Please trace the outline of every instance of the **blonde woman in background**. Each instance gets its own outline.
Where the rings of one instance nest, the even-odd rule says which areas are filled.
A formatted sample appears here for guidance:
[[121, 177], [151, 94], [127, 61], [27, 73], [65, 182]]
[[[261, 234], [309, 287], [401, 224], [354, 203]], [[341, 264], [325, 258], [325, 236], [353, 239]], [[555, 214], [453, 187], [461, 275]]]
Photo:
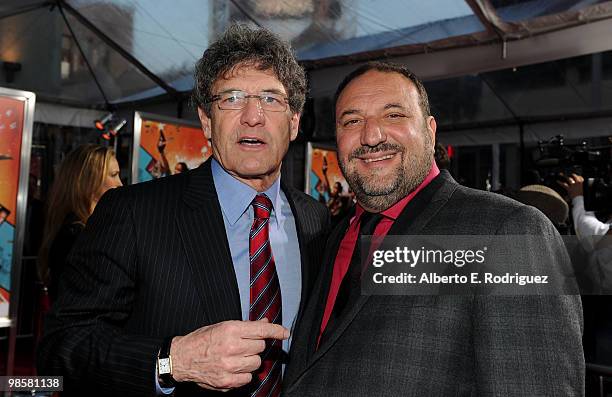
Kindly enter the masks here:
[[39, 256], [39, 269], [42, 281], [48, 286], [51, 299], [53, 302], [57, 295], [57, 289], [65, 261], [72, 247], [102, 195], [108, 190], [122, 185], [119, 175], [120, 169], [113, 150], [108, 147], [91, 144], [79, 147], [68, 154], [61, 164], [57, 172], [46, 203], [46, 215], [43, 240]]

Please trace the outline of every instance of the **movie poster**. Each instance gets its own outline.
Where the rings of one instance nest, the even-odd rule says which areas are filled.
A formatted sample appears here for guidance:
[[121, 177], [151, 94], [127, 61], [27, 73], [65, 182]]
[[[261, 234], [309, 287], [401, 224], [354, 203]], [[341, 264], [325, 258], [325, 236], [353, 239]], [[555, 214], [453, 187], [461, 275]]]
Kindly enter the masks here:
[[22, 165], [29, 168], [29, 157], [35, 97], [33, 93], [0, 88], [0, 320], [9, 318], [9, 304], [11, 296], [13, 273], [21, 261], [21, 251], [23, 244], [23, 226], [27, 189], [27, 169], [21, 170]]
[[194, 122], [138, 112], [135, 114], [134, 131], [134, 160], [132, 166], [132, 183], [142, 182], [186, 171], [197, 167], [212, 155], [212, 149], [199, 124]]
[[329, 208], [333, 220], [339, 219], [351, 208], [354, 203], [354, 194], [350, 189], [342, 173], [338, 163], [337, 152], [332, 146], [308, 143], [307, 153], [306, 176], [306, 193], [310, 195]]

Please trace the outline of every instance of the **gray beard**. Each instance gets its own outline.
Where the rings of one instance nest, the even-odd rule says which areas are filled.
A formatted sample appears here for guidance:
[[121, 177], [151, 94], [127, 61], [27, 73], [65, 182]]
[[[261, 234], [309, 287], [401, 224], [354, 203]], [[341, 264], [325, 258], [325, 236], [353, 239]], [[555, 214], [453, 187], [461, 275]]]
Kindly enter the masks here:
[[[341, 160], [340, 166], [359, 203], [370, 210], [380, 212], [389, 208], [412, 192], [422, 183], [429, 173], [433, 159], [433, 154], [430, 145], [427, 141], [421, 151], [410, 157], [406, 163], [407, 152], [402, 146], [384, 143], [374, 148], [369, 149], [362, 147], [354, 151], [349, 157], [348, 164]], [[369, 175], [359, 174], [351, 164], [351, 160], [356, 156], [368, 153], [374, 153], [393, 149], [401, 151], [401, 162], [390, 176], [390, 180], [382, 182], [375, 172]]]

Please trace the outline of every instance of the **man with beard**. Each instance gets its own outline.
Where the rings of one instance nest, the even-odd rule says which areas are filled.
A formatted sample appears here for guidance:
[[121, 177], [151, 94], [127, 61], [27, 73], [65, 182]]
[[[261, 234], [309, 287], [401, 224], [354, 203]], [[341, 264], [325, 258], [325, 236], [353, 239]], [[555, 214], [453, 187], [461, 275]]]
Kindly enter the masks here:
[[285, 374], [284, 387], [286, 396], [381, 396], [386, 395], [465, 396], [488, 395], [511, 396], [578, 396], [584, 394], [584, 363], [581, 340], [582, 314], [579, 297], [575, 295], [523, 296], [448, 295], [422, 296], [361, 295], [361, 249], [359, 235], [471, 235], [492, 236], [535, 235], [547, 243], [539, 249], [546, 254], [566, 256], [559, 236], [550, 222], [537, 210], [501, 196], [464, 187], [455, 182], [447, 171], [438, 169], [434, 160], [436, 121], [430, 113], [427, 95], [421, 82], [405, 67], [384, 63], [371, 63], [362, 66], [345, 78], [336, 92], [336, 136], [340, 165], [357, 199], [356, 209], [336, 227], [328, 240], [321, 273], [293, 339], [291, 360]]

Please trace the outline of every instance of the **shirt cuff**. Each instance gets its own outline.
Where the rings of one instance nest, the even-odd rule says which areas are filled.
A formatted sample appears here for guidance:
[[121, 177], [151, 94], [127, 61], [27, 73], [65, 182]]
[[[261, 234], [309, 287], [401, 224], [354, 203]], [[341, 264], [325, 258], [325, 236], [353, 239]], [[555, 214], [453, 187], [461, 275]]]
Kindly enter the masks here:
[[160, 386], [158, 378], [158, 372], [157, 365], [155, 365], [155, 378], [156, 392], [156, 396], [160, 396], [169, 395], [173, 393], [175, 389], [175, 387], [168, 388], [164, 388]]
[[572, 204], [574, 207], [578, 205], [584, 208], [584, 196], [582, 195], [581, 195], [574, 197], [572, 200]]

